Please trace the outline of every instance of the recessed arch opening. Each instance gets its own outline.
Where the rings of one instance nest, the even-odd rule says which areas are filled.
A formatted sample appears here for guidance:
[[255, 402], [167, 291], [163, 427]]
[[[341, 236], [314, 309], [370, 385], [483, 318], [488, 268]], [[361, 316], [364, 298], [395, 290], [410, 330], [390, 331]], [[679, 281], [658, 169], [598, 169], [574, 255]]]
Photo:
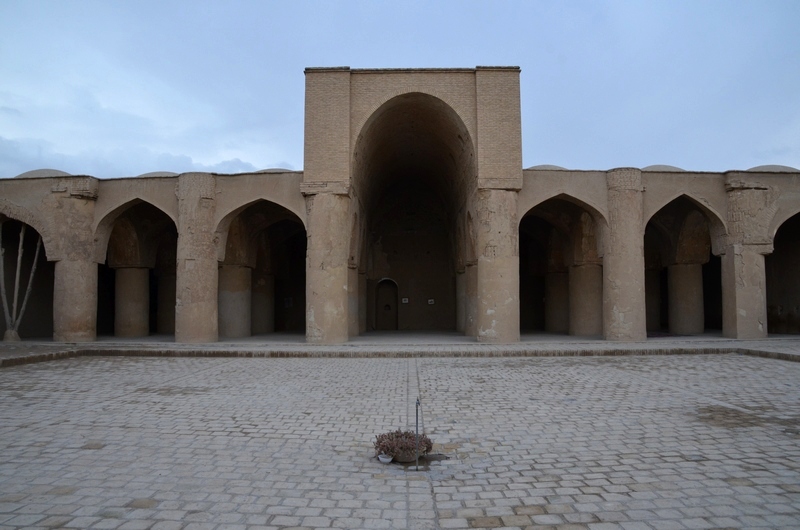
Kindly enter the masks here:
[[[37, 248], [41, 237], [39, 232], [29, 224], [0, 213], [0, 228], [2, 232], [3, 266], [4, 277], [0, 278], [4, 283], [6, 308], [0, 308], [0, 337], [5, 336], [6, 330], [16, 328], [17, 336], [21, 339], [50, 339], [53, 335], [53, 295], [55, 271], [55, 262], [47, 261], [44, 241], [42, 241], [37, 256]], [[10, 322], [6, 321], [7, 309]], [[30, 287], [30, 293], [26, 299], [26, 294]], [[20, 238], [23, 242], [20, 248]], [[16, 314], [13, 308], [16, 304]]]
[[773, 252], [765, 257], [766, 281], [767, 314], [768, 332], [772, 334], [800, 334], [800, 213], [797, 213], [781, 224], [776, 233], [773, 242]]
[[646, 224], [644, 238], [645, 268], [646, 320], [648, 336], [668, 335], [695, 335], [722, 332], [722, 292], [721, 259], [712, 253], [714, 241], [724, 228], [721, 221], [708, 210], [689, 197], [683, 195], [674, 199], [657, 211]]
[[383, 331], [394, 331], [398, 330], [399, 318], [399, 308], [398, 287], [396, 281], [386, 278], [379, 281], [376, 286], [375, 306], [375, 314], [376, 330]]
[[134, 338], [158, 335], [168, 339], [174, 338], [175, 327], [177, 231], [174, 221], [160, 209], [146, 201], [134, 200], [110, 212], [98, 225], [98, 243], [106, 243], [105, 248], [96, 249], [105, 258], [98, 264], [97, 337], [110, 336], [121, 338]]
[[[462, 120], [454, 110], [438, 98], [423, 93], [410, 93], [393, 98], [378, 108], [366, 122], [355, 143], [352, 181], [356, 203], [353, 209], [363, 227], [352, 232], [363, 234], [360, 256], [353, 256], [352, 266], [365, 276], [366, 296], [353, 292], [352, 297], [368, 308], [376, 307], [379, 281], [390, 276], [396, 283], [400, 300], [397, 330], [455, 330], [457, 326], [457, 305], [466, 295], [465, 289], [457, 288], [457, 275], [464, 272], [466, 245], [458, 238], [464, 236], [468, 202], [476, 187], [474, 150], [471, 138]], [[365, 320], [358, 329], [376, 330], [379, 324], [374, 310], [358, 310]]]
[[602, 216], [582, 202], [567, 196], [561, 195], [542, 202], [530, 210], [522, 217], [519, 227], [520, 275], [520, 334], [543, 333], [582, 336], [600, 336], [602, 332], [602, 295], [603, 291], [602, 258], [599, 251]]
[[306, 232], [302, 221], [293, 213], [278, 204], [265, 200], [258, 200], [233, 212], [222, 221], [218, 230], [225, 232], [220, 239], [224, 242], [219, 258], [218, 313], [220, 338], [239, 338], [257, 335], [269, 335], [277, 332], [300, 334], [305, 333], [305, 280]]

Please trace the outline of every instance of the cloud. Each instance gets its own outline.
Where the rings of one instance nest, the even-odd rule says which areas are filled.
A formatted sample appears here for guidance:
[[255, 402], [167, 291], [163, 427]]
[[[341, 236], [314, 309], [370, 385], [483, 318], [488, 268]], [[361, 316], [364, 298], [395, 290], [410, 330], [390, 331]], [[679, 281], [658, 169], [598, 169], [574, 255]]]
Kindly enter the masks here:
[[[146, 148], [86, 151], [76, 154], [59, 153], [50, 142], [38, 139], [9, 139], [0, 137], [0, 177], [9, 178], [31, 170], [44, 168], [61, 170], [73, 174], [86, 174], [101, 178], [133, 176], [154, 171], [166, 171], [178, 173], [193, 171], [228, 173], [253, 172], [267, 167], [258, 167], [251, 163], [237, 158], [231, 158], [212, 163], [199, 162], [186, 155], [152, 151]], [[281, 161], [269, 166], [294, 169], [292, 164]]]

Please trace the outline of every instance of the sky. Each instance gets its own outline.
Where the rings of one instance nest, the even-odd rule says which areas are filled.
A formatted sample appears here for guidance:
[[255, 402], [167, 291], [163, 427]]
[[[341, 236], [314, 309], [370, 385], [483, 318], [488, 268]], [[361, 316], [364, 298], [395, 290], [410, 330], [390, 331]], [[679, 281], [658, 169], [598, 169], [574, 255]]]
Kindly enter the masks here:
[[795, 0], [477, 1], [248, 1], [158, 0], [74, 1], [0, 0], [0, 177], [12, 177], [30, 170], [48, 168], [103, 178], [133, 176], [154, 171], [243, 172], [277, 167], [303, 169], [304, 68], [324, 66], [363, 68], [521, 66], [523, 167], [545, 164], [592, 170], [665, 164], [698, 171], [721, 171], [773, 164], [800, 168], [800, 2]]

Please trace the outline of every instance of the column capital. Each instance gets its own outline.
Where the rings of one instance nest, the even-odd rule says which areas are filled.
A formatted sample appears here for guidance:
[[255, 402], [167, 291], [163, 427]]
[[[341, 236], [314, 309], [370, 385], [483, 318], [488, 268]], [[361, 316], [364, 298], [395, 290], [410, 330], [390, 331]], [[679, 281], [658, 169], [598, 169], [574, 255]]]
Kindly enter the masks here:
[[632, 191], [643, 192], [642, 181], [642, 174], [640, 169], [624, 167], [609, 170], [606, 174], [607, 184], [608, 191]]

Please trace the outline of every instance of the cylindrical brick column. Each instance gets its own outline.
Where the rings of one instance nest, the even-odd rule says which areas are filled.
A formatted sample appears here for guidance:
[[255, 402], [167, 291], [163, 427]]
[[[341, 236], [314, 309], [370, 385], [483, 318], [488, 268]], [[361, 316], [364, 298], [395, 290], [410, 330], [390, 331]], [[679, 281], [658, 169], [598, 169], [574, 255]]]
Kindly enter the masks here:
[[176, 276], [173, 270], [171, 272], [159, 274], [158, 279], [157, 321], [157, 333], [171, 335], [175, 334], [175, 313], [176, 291]]
[[646, 296], [646, 327], [647, 331], [660, 331], [661, 327], [661, 290], [660, 271], [657, 269], [647, 269], [645, 272]]
[[587, 263], [569, 267], [569, 334], [577, 336], [595, 336], [603, 334], [603, 267], [595, 263]]
[[247, 266], [223, 264], [219, 270], [218, 296], [219, 310], [219, 335], [223, 338], [234, 338], [249, 337], [251, 333], [252, 270]]
[[704, 330], [704, 312], [702, 264], [675, 264], [668, 267], [668, 293], [669, 329], [670, 333], [678, 335], [689, 335], [702, 334]]
[[348, 275], [349, 223], [349, 206], [350, 198], [346, 195], [327, 193], [306, 196], [308, 232], [306, 291], [306, 340], [312, 343], [342, 343], [348, 340], [349, 321], [348, 316], [349, 302]]
[[518, 249], [517, 192], [497, 189], [486, 189], [478, 191], [478, 247], [481, 251], [478, 257], [477, 283], [478, 291], [477, 338], [479, 342], [511, 343], [519, 341], [520, 333], [519, 292], [519, 256]]
[[569, 275], [565, 272], [548, 272], [545, 277], [545, 331], [549, 333], [569, 333], [569, 304], [570, 300], [569, 289]]
[[96, 340], [97, 292], [97, 263], [91, 260], [80, 261], [62, 260], [55, 262], [53, 313], [54, 333], [53, 337], [55, 342], [83, 342]]
[[142, 267], [123, 267], [115, 269], [115, 308], [114, 331], [116, 337], [144, 337], [149, 335], [149, 269]]
[[646, 321], [643, 205], [643, 190], [641, 182], [641, 170], [633, 168], [621, 168], [607, 171], [608, 205], [608, 229], [604, 241], [603, 270], [604, 274], [603, 291], [604, 306], [603, 317], [603, 324], [604, 335], [607, 340], [624, 341], [646, 341]]

